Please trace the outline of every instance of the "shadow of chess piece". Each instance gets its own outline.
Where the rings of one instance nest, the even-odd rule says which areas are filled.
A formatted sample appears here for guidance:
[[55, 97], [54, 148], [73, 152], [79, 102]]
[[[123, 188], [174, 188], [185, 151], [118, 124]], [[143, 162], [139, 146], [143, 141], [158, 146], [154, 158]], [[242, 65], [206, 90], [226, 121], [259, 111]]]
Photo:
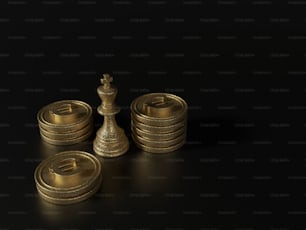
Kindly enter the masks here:
[[125, 134], [123, 129], [118, 126], [115, 119], [115, 115], [120, 112], [120, 108], [115, 104], [115, 100], [117, 93], [117, 88], [111, 84], [113, 78], [108, 74], [103, 74], [103, 78], [101, 80], [102, 85], [98, 87], [97, 92], [102, 101], [102, 103], [97, 110], [100, 115], [104, 116], [104, 121], [102, 126], [97, 132], [96, 137], [93, 144], [93, 148], [95, 153], [103, 157], [116, 157], [122, 155], [128, 151], [129, 147], [129, 143], [128, 139]]

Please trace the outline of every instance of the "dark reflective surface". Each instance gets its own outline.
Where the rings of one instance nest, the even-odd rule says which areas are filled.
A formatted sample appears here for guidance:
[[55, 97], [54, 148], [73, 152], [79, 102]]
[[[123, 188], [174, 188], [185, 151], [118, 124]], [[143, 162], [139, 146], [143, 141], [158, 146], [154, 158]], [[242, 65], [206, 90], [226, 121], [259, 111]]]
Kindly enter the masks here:
[[[305, 123], [305, 6], [303, 1], [125, 1], [18, 1], [1, 1], [0, 91], [1, 112], [0, 117], [0, 229], [184, 229], [235, 229], [262, 230], [305, 229], [305, 164], [306, 160]], [[158, 92], [174, 93], [183, 98], [189, 104], [187, 144], [179, 151], [162, 155], [155, 155], [141, 152], [131, 143], [131, 148], [126, 155], [115, 159], [101, 159], [103, 166], [103, 184], [98, 193], [89, 200], [70, 206], [55, 206], [44, 202], [37, 195], [33, 174], [36, 167], [43, 159], [60, 151], [73, 150], [92, 151], [92, 140], [72, 146], [57, 147], [43, 143], [40, 139], [35, 115], [41, 107], [55, 101], [67, 99], [83, 100], [92, 106], [94, 111], [101, 102], [95, 90], [100, 84], [100, 76], [106, 72], [112, 74], [118, 90], [117, 104], [123, 109], [117, 116], [117, 122], [125, 131], [130, 140], [130, 116], [129, 106], [133, 99], [145, 93]], [[96, 131], [104, 119], [95, 112], [94, 117]]]
[[[125, 155], [117, 158], [104, 158], [97, 156], [102, 163], [103, 179], [102, 187], [95, 196], [88, 200], [74, 205], [64, 206], [49, 204], [37, 196], [33, 197], [32, 201], [34, 205], [34, 213], [38, 214], [41, 223], [46, 223], [51, 226], [87, 226], [90, 219], [95, 226], [100, 226], [97, 220], [101, 218], [101, 226], [114, 226], [122, 224], [121, 219], [139, 218], [139, 225], [132, 222], [127, 222], [133, 226], [143, 226], [145, 220], [153, 216], [162, 217], [171, 216], [171, 212], [177, 212], [179, 215], [184, 205], [185, 192], [193, 189], [190, 185], [186, 184], [184, 177], [190, 177], [191, 180], [199, 180], [196, 187], [201, 186], [200, 178], [191, 178], [195, 175], [188, 175], [188, 171], [191, 165], [186, 165], [185, 158], [186, 154], [193, 154], [194, 150], [188, 150], [188, 144], [178, 151], [166, 154], [152, 154], [138, 150], [132, 143], [130, 151]], [[36, 145], [40, 147], [36, 153], [44, 158], [61, 151], [77, 149], [92, 152], [91, 141], [72, 146], [60, 147], [50, 145], [40, 141], [38, 136]], [[35, 187], [31, 191], [36, 194]], [[155, 224], [159, 225], [162, 223], [152, 223]], [[38, 164], [34, 163], [33, 167]]]

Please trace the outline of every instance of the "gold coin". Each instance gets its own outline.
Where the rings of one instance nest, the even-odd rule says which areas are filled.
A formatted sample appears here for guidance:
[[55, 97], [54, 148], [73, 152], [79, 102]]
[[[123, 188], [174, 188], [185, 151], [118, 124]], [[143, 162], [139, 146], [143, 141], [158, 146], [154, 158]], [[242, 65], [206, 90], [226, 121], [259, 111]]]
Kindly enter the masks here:
[[186, 128], [184, 127], [173, 132], [169, 133], [162, 133], [148, 132], [133, 126], [132, 126], [131, 130], [134, 135], [143, 137], [144, 138], [149, 139], [153, 141], [159, 141], [175, 139], [177, 137], [185, 133], [186, 132]]
[[170, 125], [173, 125], [183, 121], [187, 119], [187, 113], [185, 112], [181, 114], [174, 118], [168, 119], [167, 120], [155, 118], [147, 118], [143, 116], [133, 112], [131, 114], [132, 119], [136, 120], [139, 122], [145, 123], [145, 124], [153, 126], [162, 127]]
[[136, 116], [138, 120], [144, 123], [150, 121], [154, 121], [158, 120], [158, 121], [170, 124], [178, 123], [176, 122], [181, 119], [186, 115], [187, 111], [187, 103], [181, 98], [175, 95], [166, 93], [149, 93], [151, 94], [146, 94], [139, 97], [134, 100], [131, 104], [131, 109], [132, 113]]
[[[179, 149], [180, 148], [185, 144], [185, 140], [172, 146], [168, 147], [150, 147], [140, 143], [135, 139], [134, 138], [135, 145], [139, 148], [146, 152], [155, 153], [167, 153], [172, 152]], [[133, 139], [133, 136], [132, 137]]]
[[50, 127], [52, 126], [47, 126], [44, 124], [40, 122], [38, 122], [39, 126], [39, 128], [43, 128], [44, 130], [48, 130], [48, 132], [53, 133], [63, 134], [68, 133], [75, 132], [76, 130], [80, 130], [86, 127], [91, 121], [91, 119], [90, 119], [86, 121], [85, 121], [75, 125], [75, 126], [66, 127], [58, 126], [54, 127], [56, 126]]
[[177, 124], [185, 121], [186, 119], [187, 121], [187, 113], [185, 113], [181, 115], [174, 119], [163, 120], [155, 118], [153, 119], [149, 119], [142, 117], [144, 116], [137, 115], [137, 114], [132, 112], [131, 115], [131, 119], [137, 122], [143, 123], [150, 126], [159, 127], [163, 127]]
[[44, 129], [45, 128], [40, 127], [40, 133], [44, 136], [51, 139], [56, 140], [65, 140], [74, 139], [78, 137], [80, 137], [86, 134], [92, 130], [93, 128], [93, 124], [91, 121], [88, 125], [83, 128], [82, 129], [71, 132], [62, 133], [52, 132], [49, 131]]
[[176, 131], [180, 129], [186, 128], [187, 126], [187, 122], [185, 121], [183, 121], [179, 123], [167, 126], [161, 127], [152, 126], [139, 122], [132, 120], [131, 121], [131, 125], [132, 127], [136, 127], [144, 131], [152, 133], [161, 133], [159, 134], [167, 133], [171, 133]]
[[64, 198], [48, 196], [38, 189], [37, 189], [39, 194], [42, 198], [48, 202], [55, 204], [62, 205], [67, 205], [81, 202], [89, 198], [95, 194], [99, 189], [100, 188], [100, 184], [102, 180], [102, 176], [101, 179], [101, 181], [96, 181], [98, 185], [96, 186], [91, 190], [79, 196], [74, 197], [70, 197]]
[[166, 93], [151, 93], [140, 96], [131, 103], [131, 123], [132, 137], [137, 146], [142, 150], [155, 153], [164, 153], [173, 151], [181, 147], [185, 143], [187, 126], [187, 111], [188, 107], [186, 102], [181, 98], [175, 95]]
[[39, 194], [45, 199], [51, 202], [56, 203], [71, 203], [77, 202], [89, 197], [93, 192], [91, 191], [96, 191], [100, 185], [102, 180], [101, 167], [100, 161], [95, 157], [87, 152], [77, 151], [66, 151], [54, 155], [41, 162], [35, 170], [34, 177]]
[[89, 124], [93, 125], [93, 117], [89, 117], [91, 118], [89, 119], [80, 126], [81, 125], [77, 125], [73, 127], [67, 127], [69, 128], [61, 127], [56, 127], [58, 128], [52, 127], [50, 130], [49, 126], [46, 130], [46, 126], [42, 125], [41, 124], [40, 122], [38, 123], [39, 127], [39, 129], [43, 129], [43, 131], [45, 131], [49, 133], [50, 135], [55, 134], [68, 134], [77, 132], [81, 130], [83, 130], [89, 126]]
[[70, 145], [79, 143], [84, 141], [88, 139], [92, 134], [93, 129], [90, 129], [88, 133], [87, 133], [82, 136], [69, 139], [65, 139], [61, 140], [54, 139], [44, 136], [41, 132], [41, 136], [42, 140], [50, 144], [57, 145]]
[[60, 194], [64, 195], [73, 196], [76, 194], [79, 194], [85, 189], [90, 191], [91, 185], [95, 185], [95, 181], [101, 176], [101, 165], [98, 159], [93, 156], [93, 155], [86, 152], [78, 151], [66, 151], [54, 155], [48, 158], [42, 162], [37, 168], [35, 172], [35, 178], [37, 182], [37, 186], [45, 193], [50, 195], [54, 194], [58, 195]]
[[154, 147], [152, 148], [159, 147], [157, 148], [165, 147], [169, 147], [177, 144], [181, 142], [184, 142], [186, 138], [186, 135], [184, 134], [180, 135], [180, 136], [170, 140], [165, 140], [157, 141], [149, 139], [139, 136], [137, 136], [133, 134], [132, 137], [133, 135], [134, 140], [137, 140], [137, 142], [142, 144], [148, 147]]
[[71, 131], [82, 128], [87, 125], [92, 115], [92, 109], [89, 105], [84, 102], [75, 100], [65, 100], [61, 101], [58, 101], [50, 104], [44, 107], [38, 112], [37, 117], [40, 126], [46, 130], [57, 132], [63, 131], [64, 132], [71, 130]]
[[79, 189], [68, 193], [69, 192], [64, 192], [60, 190], [56, 190], [52, 191], [48, 190], [49, 189], [45, 187], [37, 184], [36, 186], [38, 191], [44, 195], [54, 199], [59, 199], [63, 200], [65, 199], [69, 199], [74, 198], [72, 199], [77, 199], [81, 197], [91, 191], [96, 189], [100, 187], [102, 180], [102, 175], [101, 173], [94, 183], [92, 183], [88, 186], [84, 186]]

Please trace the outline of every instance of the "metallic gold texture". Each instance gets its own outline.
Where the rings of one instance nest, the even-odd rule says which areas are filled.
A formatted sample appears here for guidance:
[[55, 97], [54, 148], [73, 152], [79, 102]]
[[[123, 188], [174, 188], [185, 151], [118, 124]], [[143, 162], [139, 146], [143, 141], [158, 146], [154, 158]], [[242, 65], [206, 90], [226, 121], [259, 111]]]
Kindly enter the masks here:
[[145, 151], [153, 153], [165, 153], [174, 151], [183, 146], [186, 140], [187, 122], [187, 111], [188, 107], [186, 102], [181, 98], [175, 95], [166, 93], [151, 93], [140, 96], [131, 103], [131, 125], [132, 137], [137, 147]]
[[97, 92], [102, 102], [97, 110], [100, 115], [104, 116], [104, 121], [102, 127], [97, 131], [93, 146], [95, 153], [103, 157], [115, 157], [120, 156], [127, 152], [129, 148], [129, 143], [128, 139], [125, 134], [123, 129], [118, 126], [115, 119], [115, 114], [119, 113], [120, 109], [115, 103], [115, 99], [118, 93], [117, 88], [110, 83], [114, 80], [109, 74], [103, 74], [103, 78], [101, 80], [102, 85], [98, 87]]

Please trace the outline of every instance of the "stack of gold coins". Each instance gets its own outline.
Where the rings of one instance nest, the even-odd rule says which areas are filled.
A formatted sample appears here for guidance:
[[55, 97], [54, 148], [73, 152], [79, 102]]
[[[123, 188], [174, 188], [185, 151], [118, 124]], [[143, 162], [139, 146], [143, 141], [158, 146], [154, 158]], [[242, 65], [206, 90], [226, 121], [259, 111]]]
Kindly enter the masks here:
[[37, 117], [41, 136], [43, 140], [51, 144], [58, 145], [69, 145], [78, 143], [85, 140], [91, 136], [93, 130], [93, 126], [92, 109], [89, 105], [81, 101], [73, 100], [65, 100], [52, 103], [42, 108], [38, 113]]
[[77, 151], [66, 151], [51, 156], [40, 163], [35, 170], [34, 177], [39, 195], [46, 201], [56, 204], [70, 204], [79, 202], [84, 200], [95, 194], [100, 187], [102, 181], [101, 164], [97, 158], [87, 152]]
[[181, 98], [175, 95], [166, 93], [149, 93], [151, 94], [146, 94], [139, 97], [134, 100], [131, 105], [131, 123], [132, 137], [137, 147], [145, 151], [155, 153], [163, 153], [175, 151], [184, 145], [186, 139], [187, 121], [187, 103]]

